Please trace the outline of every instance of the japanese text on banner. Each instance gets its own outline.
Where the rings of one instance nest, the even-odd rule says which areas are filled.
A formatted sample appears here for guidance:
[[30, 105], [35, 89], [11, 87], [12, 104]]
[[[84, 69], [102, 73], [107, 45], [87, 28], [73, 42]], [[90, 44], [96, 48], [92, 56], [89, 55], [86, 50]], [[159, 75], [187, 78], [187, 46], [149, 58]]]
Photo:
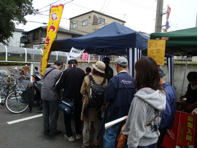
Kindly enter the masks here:
[[74, 59], [78, 59], [79, 55], [80, 57], [81, 55], [84, 51], [84, 50], [77, 49], [73, 47], [72, 47], [69, 54], [68, 59], [69, 60]]
[[165, 51], [166, 40], [148, 40], [148, 56], [153, 58], [157, 63], [157, 65], [164, 65], [164, 61]]
[[49, 23], [48, 23], [46, 39], [44, 46], [43, 53], [40, 65], [41, 75], [44, 76], [44, 74], [48, 61], [51, 50], [51, 46], [56, 36], [58, 29], [59, 25], [63, 10], [64, 6], [65, 5], [59, 4], [61, 5], [56, 5], [51, 7], [50, 15], [49, 19]]

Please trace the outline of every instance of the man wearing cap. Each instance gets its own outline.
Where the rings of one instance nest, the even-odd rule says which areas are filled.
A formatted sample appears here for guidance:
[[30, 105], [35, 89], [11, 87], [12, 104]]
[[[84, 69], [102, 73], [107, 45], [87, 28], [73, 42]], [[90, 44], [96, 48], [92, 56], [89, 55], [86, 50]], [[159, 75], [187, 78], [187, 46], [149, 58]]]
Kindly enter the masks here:
[[161, 147], [161, 145], [163, 141], [165, 135], [167, 132], [167, 134], [172, 140], [175, 137], [171, 129], [172, 129], [174, 121], [174, 117], [176, 110], [176, 93], [174, 87], [172, 86], [167, 82], [166, 83], [163, 77], [167, 74], [164, 74], [163, 70], [159, 68], [160, 80], [160, 84], [162, 84], [164, 88], [166, 95], [166, 108], [163, 112], [159, 130], [160, 131], [160, 135], [157, 143], [157, 147]]
[[109, 66], [110, 60], [108, 57], [104, 57], [103, 62], [104, 62], [106, 66], [105, 70], [105, 74], [108, 81], [113, 77], [113, 69]]
[[[127, 115], [130, 108], [131, 102], [134, 96], [134, 91], [135, 93], [134, 86], [134, 78], [127, 73], [128, 63], [127, 59], [124, 57], [120, 57], [115, 61], [116, 65], [116, 70], [118, 74], [111, 78], [107, 86], [106, 91], [106, 101], [109, 105], [109, 107], [107, 115], [106, 122], [109, 122], [117, 119]], [[115, 148], [116, 138], [118, 135], [123, 124], [123, 121], [112, 126], [105, 130], [105, 133], [103, 137], [103, 147], [106, 148]]]
[[65, 99], [71, 100], [74, 104], [74, 115], [75, 123], [76, 135], [74, 140], [72, 129], [71, 126], [71, 114], [68, 114], [64, 113], [64, 120], [66, 132], [65, 136], [64, 134], [65, 139], [70, 140], [68, 141], [73, 141], [76, 139], [81, 139], [82, 129], [81, 131], [82, 126], [82, 122], [80, 118], [82, 107], [82, 95], [80, 92], [81, 87], [83, 80], [85, 76], [85, 72], [82, 69], [78, 68], [78, 65], [77, 60], [73, 59], [68, 61], [68, 69], [65, 70], [62, 75], [60, 79], [56, 84], [59, 88], [64, 88], [63, 97]]

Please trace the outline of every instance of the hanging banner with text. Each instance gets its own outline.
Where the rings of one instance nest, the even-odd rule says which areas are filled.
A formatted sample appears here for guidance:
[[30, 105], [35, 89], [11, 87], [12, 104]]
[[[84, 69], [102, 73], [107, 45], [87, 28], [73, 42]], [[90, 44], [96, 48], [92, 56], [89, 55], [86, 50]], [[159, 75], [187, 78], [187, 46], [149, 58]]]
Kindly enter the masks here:
[[51, 50], [51, 46], [56, 36], [58, 29], [62, 14], [64, 6], [65, 5], [59, 4], [61, 5], [56, 5], [51, 7], [50, 15], [49, 20], [48, 26], [47, 29], [47, 33], [45, 42], [44, 46], [43, 53], [40, 65], [41, 75], [44, 76], [44, 73], [47, 65]]
[[81, 54], [85, 51], [84, 50], [80, 50], [72, 47], [68, 56], [68, 61], [72, 59], [76, 59], [76, 61], [78, 57], [82, 55]]
[[166, 44], [166, 40], [156, 40], [152, 39], [154, 40], [148, 40], [148, 54], [147, 54], [148, 56], [153, 58], [157, 63], [157, 65], [164, 65], [165, 48]]

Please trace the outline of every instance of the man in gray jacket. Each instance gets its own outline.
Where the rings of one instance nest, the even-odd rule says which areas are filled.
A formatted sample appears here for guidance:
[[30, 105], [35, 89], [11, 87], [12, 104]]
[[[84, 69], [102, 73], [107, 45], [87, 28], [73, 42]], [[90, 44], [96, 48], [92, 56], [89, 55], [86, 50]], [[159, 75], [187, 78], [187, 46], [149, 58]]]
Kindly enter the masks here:
[[62, 71], [59, 70], [62, 68], [63, 64], [63, 62], [59, 60], [58, 60], [54, 62], [54, 65], [52, 65], [48, 68], [46, 70], [44, 76], [44, 81], [41, 90], [41, 98], [43, 101], [43, 116], [44, 130], [44, 134], [53, 136], [61, 133], [61, 131], [57, 130], [58, 109], [58, 108], [61, 96], [60, 91], [61, 90], [57, 88], [56, 89], [55, 84], [59, 78], [62, 72]]

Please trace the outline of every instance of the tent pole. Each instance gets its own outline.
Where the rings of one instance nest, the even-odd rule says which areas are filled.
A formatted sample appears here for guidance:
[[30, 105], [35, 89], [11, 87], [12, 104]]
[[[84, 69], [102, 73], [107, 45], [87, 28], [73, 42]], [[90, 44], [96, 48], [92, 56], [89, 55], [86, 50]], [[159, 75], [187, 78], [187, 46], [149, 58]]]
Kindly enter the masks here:
[[182, 97], [183, 88], [185, 79], [187, 68], [187, 58], [188, 58], [187, 56], [186, 61], [185, 70], [183, 80], [182, 86], [181, 95]]
[[168, 68], [169, 80], [169, 81], [172, 86], [171, 75], [171, 66], [170, 57], [166, 58], [168, 59]]
[[88, 54], [88, 61], [86, 62], [90, 63], [90, 54]]
[[133, 76], [132, 73], [133, 66], [132, 65], [132, 60], [134, 60], [132, 57], [132, 48], [127, 49], [129, 50], [128, 54], [129, 52], [128, 56], [129, 64], [129, 73], [132, 77]]

